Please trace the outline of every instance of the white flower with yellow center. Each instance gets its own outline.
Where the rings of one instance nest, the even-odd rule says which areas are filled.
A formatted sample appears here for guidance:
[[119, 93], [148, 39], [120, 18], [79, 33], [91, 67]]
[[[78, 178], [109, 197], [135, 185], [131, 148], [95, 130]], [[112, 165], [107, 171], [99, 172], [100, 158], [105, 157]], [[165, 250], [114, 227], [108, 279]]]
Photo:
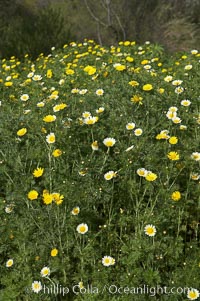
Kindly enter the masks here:
[[98, 114], [104, 112], [105, 108], [104, 110], [104, 107], [100, 107], [100, 108], [96, 110], [97, 115]]
[[95, 93], [97, 96], [102, 96], [104, 94], [104, 90], [102, 89], [97, 89]]
[[155, 236], [156, 232], [156, 229], [154, 225], [149, 224], [145, 226], [144, 230], [145, 234], [151, 237]]
[[37, 105], [37, 107], [41, 108], [39, 107], [44, 107], [45, 105], [45, 103], [43, 102], [38, 102]]
[[138, 128], [137, 130], [136, 128], [134, 132], [135, 136], [139, 136], [142, 135], [143, 131], [141, 128]]
[[54, 144], [56, 139], [55, 138], [55, 134], [53, 133], [51, 133], [47, 135], [46, 138], [47, 143], [52, 144], [53, 142]]
[[182, 120], [178, 117], [173, 117], [172, 119], [173, 123], [177, 124], [181, 123]]
[[92, 117], [94, 116], [90, 116], [86, 118], [82, 121], [86, 124], [89, 125], [91, 125], [97, 122], [99, 118], [96, 116]]
[[191, 156], [192, 159], [196, 161], [200, 161], [200, 153], [198, 152], [193, 152]]
[[164, 79], [164, 81], [168, 82], [172, 81], [173, 77], [168, 75], [168, 77], [167, 75]]
[[7, 259], [6, 266], [7, 267], [12, 267], [14, 262], [13, 263], [13, 259], [9, 259], [8, 261]]
[[112, 179], [112, 178], [117, 176], [116, 172], [112, 171], [110, 171], [104, 174], [104, 179], [107, 180], [107, 181]]
[[198, 299], [198, 298], [200, 295], [198, 290], [193, 288], [191, 289], [189, 289], [187, 293], [187, 296], [189, 300], [194, 300]]
[[174, 119], [177, 115], [177, 113], [172, 111], [168, 111], [166, 115], [166, 116], [170, 121], [173, 117]]
[[32, 290], [34, 293], [38, 293], [42, 290], [42, 286], [40, 281], [35, 281], [33, 282], [31, 288], [32, 286]]
[[126, 129], [129, 130], [133, 130], [135, 127], [135, 123], [131, 122], [132, 123], [128, 123], [126, 126]]
[[97, 151], [99, 148], [98, 143], [99, 142], [95, 141], [91, 144], [92, 150]]
[[136, 171], [138, 175], [142, 177], [146, 177], [148, 173], [148, 172], [149, 171], [144, 168], [138, 168], [140, 169], [136, 169], [138, 170]]
[[87, 93], [89, 91], [86, 89], [81, 89], [81, 91], [80, 89], [78, 93], [81, 95], [83, 95]]
[[72, 94], [76, 94], [79, 93], [80, 90], [77, 88], [73, 88], [71, 91]]
[[195, 50], [191, 50], [191, 54], [196, 55], [198, 52], [198, 50], [194, 49]]
[[87, 111], [86, 111], [82, 113], [82, 117], [85, 118], [87, 118], [91, 116], [91, 113]]
[[39, 81], [42, 80], [42, 76], [40, 75], [35, 75], [31, 78], [35, 81]]
[[104, 256], [102, 259], [102, 264], [107, 267], [115, 264], [115, 259], [113, 257], [109, 256]]
[[43, 267], [40, 273], [42, 277], [48, 277], [50, 274], [50, 269], [47, 267]]
[[172, 85], [176, 86], [180, 86], [181, 85], [183, 81], [181, 80], [174, 80], [173, 82], [172, 80]]
[[114, 145], [116, 142], [117, 141], [113, 138], [105, 138], [103, 141], [104, 145], [108, 147], [110, 147], [114, 146]]
[[88, 232], [88, 225], [84, 223], [82, 223], [78, 225], [76, 229], [79, 234], [86, 234], [84, 233]]
[[29, 99], [29, 95], [28, 94], [25, 94], [21, 95], [20, 99], [23, 101], [27, 101]]
[[78, 215], [80, 211], [80, 207], [77, 206], [72, 209], [71, 214], [75, 216], [76, 215]]
[[190, 106], [191, 102], [190, 100], [182, 100], [181, 103], [181, 105], [186, 107], [189, 106]]
[[182, 94], [180, 93], [184, 92], [184, 88], [180, 86], [176, 88], [175, 91], [176, 94]]
[[191, 65], [187, 65], [183, 68], [186, 70], [190, 70], [194, 67]]

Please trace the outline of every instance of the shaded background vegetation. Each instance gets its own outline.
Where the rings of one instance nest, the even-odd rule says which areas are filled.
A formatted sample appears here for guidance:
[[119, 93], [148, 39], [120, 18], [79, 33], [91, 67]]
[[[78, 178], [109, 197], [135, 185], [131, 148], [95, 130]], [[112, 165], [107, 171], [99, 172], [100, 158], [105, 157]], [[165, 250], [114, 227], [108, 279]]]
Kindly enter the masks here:
[[59, 47], [70, 41], [83, 41], [84, 38], [93, 39], [100, 44], [108, 45], [115, 44], [121, 40], [135, 40], [139, 43], [149, 40], [154, 43], [158, 43], [164, 46], [169, 51], [183, 51], [199, 47], [200, 43], [200, 0], [90, 0], [0, 0], [0, 57], [9, 57], [13, 55], [20, 57], [28, 53], [34, 58], [42, 52], [48, 54], [52, 46]]

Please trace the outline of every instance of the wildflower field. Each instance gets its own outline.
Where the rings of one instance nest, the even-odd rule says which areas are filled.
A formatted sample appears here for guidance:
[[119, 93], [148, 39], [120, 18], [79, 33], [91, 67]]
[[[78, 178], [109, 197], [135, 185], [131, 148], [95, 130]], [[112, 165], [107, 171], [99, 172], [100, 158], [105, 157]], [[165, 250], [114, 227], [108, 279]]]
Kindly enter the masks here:
[[42, 54], [33, 62], [27, 54], [21, 61], [14, 57], [1, 60], [0, 75], [0, 258], [0, 300], [4, 301], [99, 300], [105, 301], [125, 300], [162, 300], [174, 301], [199, 299], [200, 279], [199, 223], [200, 219], [200, 96], [199, 92], [200, 54], [197, 50], [169, 55], [159, 46], [147, 42], [141, 46], [134, 42], [119, 42], [119, 46], [103, 47], [90, 40], [86, 40], [82, 43], [71, 43], [58, 50], [54, 48], [48, 56]]

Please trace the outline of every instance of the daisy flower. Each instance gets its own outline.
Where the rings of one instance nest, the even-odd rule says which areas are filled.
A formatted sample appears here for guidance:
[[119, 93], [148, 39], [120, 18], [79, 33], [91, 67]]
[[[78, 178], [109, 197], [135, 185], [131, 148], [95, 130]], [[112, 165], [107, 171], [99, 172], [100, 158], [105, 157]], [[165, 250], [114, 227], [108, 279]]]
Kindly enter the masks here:
[[102, 89], [97, 89], [95, 93], [97, 96], [102, 96], [104, 94], [104, 90]]
[[31, 190], [28, 194], [28, 199], [31, 200], [36, 200], [38, 197], [39, 193], [35, 190]]
[[92, 150], [97, 151], [99, 149], [98, 144], [98, 143], [99, 142], [95, 141], [91, 144]]
[[115, 259], [113, 257], [109, 256], [104, 256], [102, 259], [102, 264], [107, 267], [115, 264]]
[[142, 177], [146, 177], [146, 176], [148, 172], [145, 168], [138, 168], [140, 169], [136, 169], [138, 170], [136, 171], [138, 175]]
[[116, 177], [116, 172], [112, 171], [110, 171], [104, 174], [104, 179], [108, 181], [109, 180], [110, 180], [114, 177]]
[[55, 134], [53, 133], [51, 133], [47, 135], [46, 138], [47, 143], [51, 144], [54, 143], [55, 143]]
[[156, 232], [156, 229], [154, 225], [150, 224], [149, 224], [145, 226], [144, 230], [145, 234], [151, 237], [155, 236]]
[[50, 269], [47, 267], [43, 267], [40, 273], [42, 277], [48, 277], [50, 274]]
[[24, 136], [27, 132], [27, 129], [26, 128], [22, 128], [17, 131], [17, 135], [20, 137]]
[[19, 98], [23, 101], [27, 101], [29, 99], [29, 95], [28, 94], [24, 94]]
[[52, 122], [56, 120], [56, 116], [54, 115], [48, 115], [44, 117], [43, 120], [43, 121], [48, 123]]
[[200, 159], [200, 153], [198, 152], [193, 152], [191, 156], [192, 159], [196, 161], [199, 161]]
[[88, 232], [88, 225], [84, 223], [80, 224], [79, 224], [76, 229], [79, 234], [86, 234], [84, 233]]
[[181, 193], [178, 191], [174, 191], [171, 196], [171, 199], [175, 201], [179, 201], [181, 198]]
[[189, 100], [182, 100], [181, 103], [181, 105], [186, 107], [190, 105], [191, 103], [191, 101]]
[[40, 281], [35, 281], [33, 282], [31, 288], [32, 286], [32, 290], [34, 293], [38, 293], [42, 290], [42, 286]]
[[172, 151], [167, 154], [169, 155], [167, 155], [170, 160], [174, 161], [179, 160], [180, 157], [178, 153], [174, 151]]
[[133, 123], [129, 123], [126, 125], [126, 129], [129, 130], [133, 130], [135, 127], [135, 123], [131, 122]]
[[145, 178], [146, 180], [151, 182], [156, 180], [157, 179], [157, 175], [154, 173], [150, 171], [146, 173], [148, 174], [145, 176]]
[[116, 142], [117, 141], [113, 138], [105, 138], [103, 141], [104, 145], [108, 147], [110, 147], [114, 146], [114, 145]]
[[39, 167], [33, 171], [33, 176], [37, 178], [42, 176], [44, 171], [44, 168], [41, 168]]
[[76, 215], [78, 215], [80, 211], [80, 207], [77, 206], [72, 209], [71, 214], [75, 216]]
[[57, 256], [58, 252], [58, 249], [55, 248], [51, 250], [51, 256], [53, 257]]
[[137, 130], [136, 128], [134, 132], [135, 136], [139, 136], [142, 135], [143, 131], [141, 128], [138, 128]]
[[193, 288], [191, 289], [189, 289], [187, 293], [187, 296], [189, 300], [196, 300], [200, 295], [198, 290]]
[[13, 265], [13, 259], [9, 259], [8, 261], [7, 259], [6, 266], [7, 267], [12, 267]]

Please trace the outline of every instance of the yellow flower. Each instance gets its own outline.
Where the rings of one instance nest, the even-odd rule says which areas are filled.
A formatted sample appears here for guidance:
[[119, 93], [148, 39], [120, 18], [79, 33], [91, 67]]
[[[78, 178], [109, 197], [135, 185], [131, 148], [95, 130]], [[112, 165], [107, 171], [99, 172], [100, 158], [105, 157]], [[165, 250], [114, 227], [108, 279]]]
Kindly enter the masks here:
[[38, 193], [36, 190], [31, 190], [28, 194], [28, 199], [32, 200], [36, 200], [37, 199], [39, 194]]
[[26, 128], [22, 128], [17, 131], [17, 135], [20, 137], [25, 135], [27, 133], [27, 129]]
[[54, 202], [58, 205], [62, 204], [64, 197], [64, 196], [59, 193], [52, 193], [53, 199]]
[[118, 64], [113, 67], [118, 71], [123, 71], [127, 68], [126, 67], [125, 65]]
[[13, 82], [9, 81], [7, 82], [6, 82], [3, 84], [7, 87], [9, 87], [13, 85]]
[[181, 198], [181, 193], [178, 191], [174, 191], [171, 196], [171, 199], [175, 201], [179, 201]]
[[58, 252], [58, 249], [55, 248], [51, 250], [51, 256], [53, 257], [57, 256]]
[[136, 103], [140, 102], [138, 103], [143, 103], [141, 102], [143, 98], [141, 96], [137, 95], [133, 95], [131, 99], [132, 102]]
[[173, 151], [171, 152], [169, 152], [168, 155], [167, 155], [170, 160], [174, 161], [179, 160], [180, 157], [178, 153]]
[[54, 157], [58, 157], [62, 155], [62, 151], [59, 149], [55, 149], [52, 154]]
[[54, 115], [48, 115], [44, 117], [43, 120], [44, 121], [49, 123], [55, 121], [56, 120], [56, 116]]
[[62, 110], [67, 107], [67, 104], [63, 103], [56, 105], [53, 107], [53, 111], [56, 112], [60, 111], [61, 110]]
[[41, 168], [39, 167], [33, 171], [33, 176], [37, 178], [42, 176], [44, 171], [44, 168]]
[[129, 86], [130, 85], [134, 87], [139, 85], [139, 83], [137, 81], [133, 80], [129, 82]]
[[66, 69], [66, 74], [68, 75], [72, 75], [76, 72], [72, 69]]
[[87, 74], [88, 72], [88, 75], [92, 75], [96, 73], [96, 68], [92, 66], [89, 65], [87, 66], [83, 69]]
[[44, 204], [48, 205], [52, 203], [54, 199], [53, 195], [52, 194], [48, 194], [50, 193], [46, 191], [43, 191], [43, 200]]
[[155, 173], [151, 172], [147, 172], [147, 176], [146, 174], [145, 179], [148, 181], [153, 181], [157, 179], [157, 175]]
[[178, 140], [179, 139], [175, 136], [173, 136], [169, 138], [169, 143], [173, 145], [176, 144], [177, 144]]
[[154, 87], [150, 84], [146, 84], [143, 86], [143, 90], [146, 91], [151, 91], [153, 88]]
[[131, 62], [135, 61], [134, 60], [134, 58], [129, 56], [127, 56], [126, 59], [126, 61]]
[[47, 72], [47, 78], [52, 78], [53, 74], [52, 70], [50, 69], [48, 69]]

